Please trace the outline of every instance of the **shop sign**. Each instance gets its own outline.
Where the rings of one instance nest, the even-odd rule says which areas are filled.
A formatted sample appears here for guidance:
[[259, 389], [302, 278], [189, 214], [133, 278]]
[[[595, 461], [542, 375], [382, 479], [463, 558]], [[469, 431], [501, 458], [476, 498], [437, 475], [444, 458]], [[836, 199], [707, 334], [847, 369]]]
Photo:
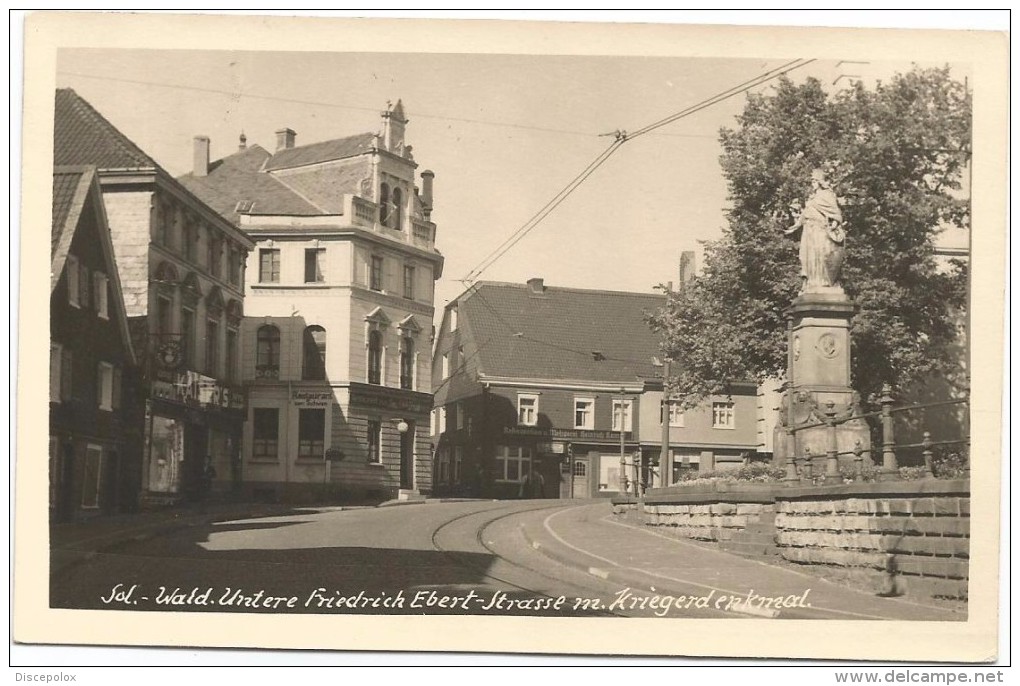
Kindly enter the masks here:
[[[594, 441], [614, 441], [618, 442], [620, 439], [620, 432], [616, 431], [577, 429], [561, 429], [553, 428], [552, 432], [553, 438]], [[630, 440], [632, 436], [632, 432], [624, 432], [624, 440]]]
[[331, 406], [333, 398], [333, 394], [331, 390], [292, 390], [291, 403], [294, 407], [303, 408], [326, 408]]
[[244, 409], [244, 395], [242, 391], [226, 385], [215, 379], [190, 371], [174, 373], [168, 380], [165, 375], [152, 381], [152, 397], [178, 402], [193, 407], [214, 407], [234, 409]]
[[352, 406], [368, 407], [409, 413], [426, 414], [432, 410], [432, 396], [414, 392], [389, 390], [381, 388], [370, 389], [352, 386], [350, 400]]
[[533, 427], [513, 427], [505, 426], [503, 429], [503, 434], [507, 436], [519, 436], [545, 438], [550, 438], [550, 430]]

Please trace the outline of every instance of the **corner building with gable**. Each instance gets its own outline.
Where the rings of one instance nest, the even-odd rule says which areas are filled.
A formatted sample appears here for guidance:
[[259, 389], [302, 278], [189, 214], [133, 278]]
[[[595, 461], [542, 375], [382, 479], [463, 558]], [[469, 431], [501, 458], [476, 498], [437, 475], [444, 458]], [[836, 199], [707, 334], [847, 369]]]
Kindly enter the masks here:
[[401, 102], [383, 112], [381, 130], [298, 147], [294, 130], [281, 129], [273, 153], [242, 138], [236, 153], [210, 163], [208, 138], [195, 137], [195, 168], [179, 181], [256, 241], [249, 258], [244, 321], [241, 328], [241, 372], [249, 397], [242, 452], [242, 481], [248, 498], [275, 500], [414, 498], [433, 490], [428, 422], [432, 405], [430, 367], [434, 285], [443, 269], [443, 256], [435, 249], [436, 225], [431, 221], [433, 173], [422, 171], [420, 190], [416, 185], [416, 163], [403, 135], [407, 121]]

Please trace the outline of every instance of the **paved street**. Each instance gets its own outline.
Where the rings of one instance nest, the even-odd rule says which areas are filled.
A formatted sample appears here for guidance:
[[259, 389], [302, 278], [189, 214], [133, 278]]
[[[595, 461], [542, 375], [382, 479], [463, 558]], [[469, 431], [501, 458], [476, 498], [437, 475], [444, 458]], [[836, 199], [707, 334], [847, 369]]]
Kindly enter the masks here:
[[[156, 611], [275, 612], [369, 614], [506, 614], [510, 615], [722, 617], [961, 620], [966, 617], [937, 608], [865, 595], [792, 571], [658, 535], [613, 521], [608, 502], [518, 501], [470, 501], [355, 509], [325, 508], [292, 509], [281, 515], [215, 522], [201, 519], [141, 536], [131, 531], [114, 546], [107, 540], [72, 563], [57, 567], [50, 583], [53, 607]], [[72, 547], [85, 551], [90, 541], [77, 542], [55, 542], [54, 561]]]

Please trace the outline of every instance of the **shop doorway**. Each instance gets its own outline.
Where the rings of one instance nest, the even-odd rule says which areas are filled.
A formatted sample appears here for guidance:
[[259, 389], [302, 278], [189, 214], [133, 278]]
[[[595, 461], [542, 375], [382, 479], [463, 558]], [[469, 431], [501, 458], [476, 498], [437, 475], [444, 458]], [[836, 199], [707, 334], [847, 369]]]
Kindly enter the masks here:
[[571, 468], [571, 498], [590, 498], [589, 463], [587, 458], [574, 458]]
[[184, 491], [192, 500], [197, 500], [202, 496], [201, 492], [208, 448], [208, 431], [206, 427], [188, 423], [185, 427], [184, 438], [184, 467], [183, 471]]

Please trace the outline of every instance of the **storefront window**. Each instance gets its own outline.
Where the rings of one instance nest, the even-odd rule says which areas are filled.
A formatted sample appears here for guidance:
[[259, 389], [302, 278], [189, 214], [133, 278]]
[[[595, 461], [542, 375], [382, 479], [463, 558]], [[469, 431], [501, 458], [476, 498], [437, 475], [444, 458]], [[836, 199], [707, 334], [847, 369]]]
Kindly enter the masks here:
[[532, 453], [531, 448], [515, 446], [496, 446], [496, 480], [517, 482], [521, 481], [531, 470]]
[[152, 423], [148, 489], [153, 492], [176, 493], [180, 490], [181, 468], [184, 455], [184, 424], [175, 420], [160, 416], [153, 416]]

